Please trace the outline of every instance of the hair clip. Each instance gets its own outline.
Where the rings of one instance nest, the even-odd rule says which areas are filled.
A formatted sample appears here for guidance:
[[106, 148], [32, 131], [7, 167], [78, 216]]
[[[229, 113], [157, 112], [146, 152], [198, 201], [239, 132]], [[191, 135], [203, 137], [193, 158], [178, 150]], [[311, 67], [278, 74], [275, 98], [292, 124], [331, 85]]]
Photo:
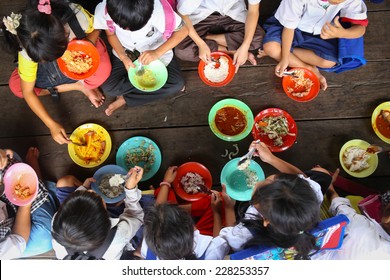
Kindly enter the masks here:
[[39, 12], [47, 14], [51, 14], [52, 10], [51, 9], [50, 0], [40, 0], [38, 6], [38, 10]]
[[21, 20], [22, 16], [21, 14], [16, 14], [12, 12], [10, 16], [7, 16], [3, 17], [3, 22], [5, 26], [7, 31], [8, 31], [12, 34], [17, 35], [17, 31], [15, 30], [19, 27], [20, 23], [20, 18]]

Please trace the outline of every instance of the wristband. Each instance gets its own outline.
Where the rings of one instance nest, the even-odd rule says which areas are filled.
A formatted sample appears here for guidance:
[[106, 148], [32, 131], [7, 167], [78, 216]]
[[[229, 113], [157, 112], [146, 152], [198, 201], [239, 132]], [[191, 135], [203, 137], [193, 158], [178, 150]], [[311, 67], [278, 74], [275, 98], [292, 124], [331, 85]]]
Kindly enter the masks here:
[[171, 183], [164, 181], [160, 183], [160, 187], [163, 185], [167, 185], [170, 189], [171, 187]]

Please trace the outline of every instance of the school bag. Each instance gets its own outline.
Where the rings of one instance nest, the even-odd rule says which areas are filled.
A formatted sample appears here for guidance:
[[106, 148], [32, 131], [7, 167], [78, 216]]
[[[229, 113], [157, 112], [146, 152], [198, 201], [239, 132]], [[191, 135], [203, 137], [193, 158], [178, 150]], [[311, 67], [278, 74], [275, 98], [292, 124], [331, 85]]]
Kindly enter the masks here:
[[117, 226], [116, 226], [112, 228], [111, 228], [108, 235], [101, 246], [91, 251], [83, 252], [79, 252], [66, 248], [68, 255], [67, 255], [62, 259], [65, 260], [104, 260], [103, 256], [111, 244], [117, 230]]

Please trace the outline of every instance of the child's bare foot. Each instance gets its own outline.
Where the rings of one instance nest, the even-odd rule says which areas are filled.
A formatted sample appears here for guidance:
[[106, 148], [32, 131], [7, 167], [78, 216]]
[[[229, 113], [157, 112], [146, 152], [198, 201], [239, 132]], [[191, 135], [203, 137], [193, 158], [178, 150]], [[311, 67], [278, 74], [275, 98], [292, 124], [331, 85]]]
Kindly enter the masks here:
[[25, 162], [32, 167], [37, 174], [38, 178], [41, 179], [42, 179], [41, 171], [40, 169], [38, 160], [39, 156], [39, 152], [38, 148], [34, 147], [30, 147], [26, 153]]
[[112, 115], [113, 112], [126, 104], [126, 102], [123, 96], [119, 96], [113, 103], [111, 103], [105, 111], [106, 115], [108, 116]]
[[248, 61], [253, 65], [257, 65], [257, 62], [255, 57], [253, 53], [249, 52], [248, 53]]
[[257, 56], [258, 58], [262, 58], [268, 56], [263, 49], [259, 48], [261, 49], [258, 49], [258, 53]]
[[84, 88], [82, 92], [88, 97], [91, 102], [96, 108], [100, 107], [104, 103], [105, 99], [104, 95], [102, 93], [98, 88], [94, 89], [86, 89]]
[[324, 91], [326, 90], [328, 86], [327, 83], [326, 79], [320, 72], [317, 67], [313, 67], [311, 70], [315, 73], [319, 80], [320, 84], [320, 88]]

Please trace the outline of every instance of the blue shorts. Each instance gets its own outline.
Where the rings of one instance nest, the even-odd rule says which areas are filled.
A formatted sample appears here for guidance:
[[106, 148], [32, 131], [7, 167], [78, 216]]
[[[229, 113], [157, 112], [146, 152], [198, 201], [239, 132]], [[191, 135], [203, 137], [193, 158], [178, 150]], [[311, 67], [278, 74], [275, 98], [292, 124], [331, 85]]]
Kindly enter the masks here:
[[[326, 60], [338, 63], [338, 39], [330, 39], [326, 40], [322, 39], [319, 35], [315, 35], [308, 33], [302, 31], [298, 29], [295, 29], [294, 36], [292, 44], [291, 52], [293, 52], [293, 49], [297, 47], [299, 48], [311, 50], [318, 56]], [[275, 17], [271, 17], [264, 23], [263, 27], [266, 33], [263, 40], [263, 44], [270, 42], [277, 42], [281, 44], [281, 40], [282, 32], [284, 27]]]

